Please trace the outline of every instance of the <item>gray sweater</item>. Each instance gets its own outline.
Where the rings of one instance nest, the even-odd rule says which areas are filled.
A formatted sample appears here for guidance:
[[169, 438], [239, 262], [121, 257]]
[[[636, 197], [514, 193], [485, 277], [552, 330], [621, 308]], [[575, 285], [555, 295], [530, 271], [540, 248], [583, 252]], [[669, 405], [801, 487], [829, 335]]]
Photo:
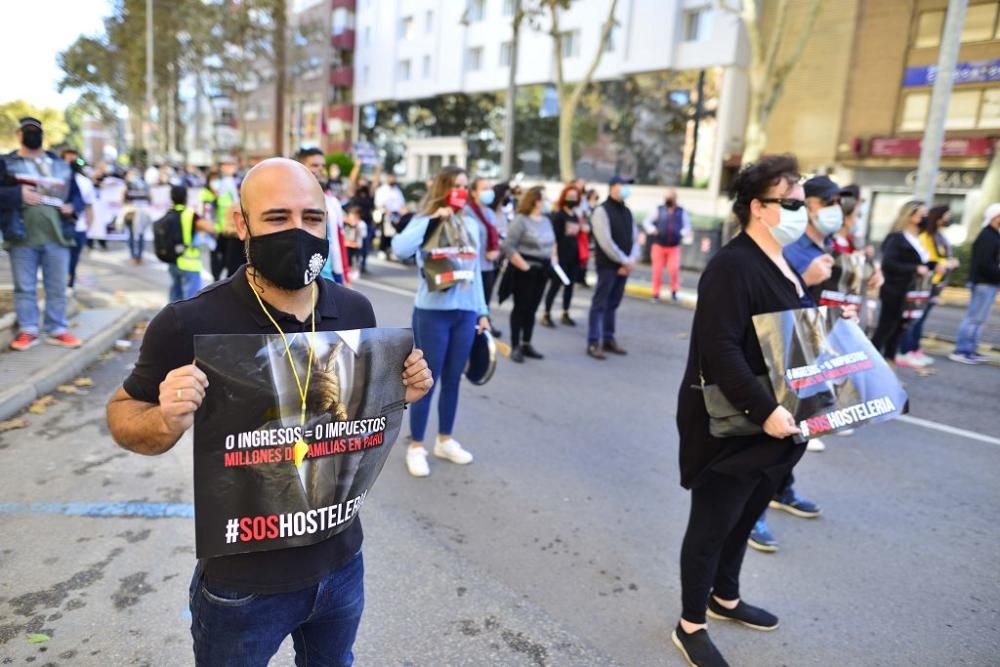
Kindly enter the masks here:
[[555, 243], [555, 234], [552, 224], [548, 217], [544, 215], [537, 221], [526, 215], [518, 214], [512, 222], [507, 232], [507, 236], [503, 244], [503, 253], [510, 258], [515, 252], [527, 257], [545, 260], [549, 260], [552, 256]]

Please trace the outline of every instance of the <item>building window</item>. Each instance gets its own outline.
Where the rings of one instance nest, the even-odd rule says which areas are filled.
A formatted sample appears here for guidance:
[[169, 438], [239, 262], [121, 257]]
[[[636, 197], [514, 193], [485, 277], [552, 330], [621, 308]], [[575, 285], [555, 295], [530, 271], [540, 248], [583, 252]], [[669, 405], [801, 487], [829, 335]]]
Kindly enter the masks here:
[[961, 35], [961, 42], [971, 42], [986, 41], [994, 39], [998, 6], [997, 2], [991, 2], [987, 4], [970, 4], [967, 9]]
[[431, 74], [431, 55], [423, 55], [423, 78], [430, 78]]
[[904, 132], [921, 131], [925, 128], [930, 99], [929, 93], [924, 92], [907, 94], [904, 100], [902, 115], [899, 125], [899, 130]]
[[483, 47], [472, 47], [467, 50], [466, 61], [466, 67], [467, 71], [479, 71], [482, 67], [482, 63]]
[[915, 41], [915, 47], [920, 48], [934, 47], [939, 46], [941, 37], [945, 13], [944, 11], [929, 11], [927, 12], [922, 12], [919, 16]]
[[370, 46], [371, 38], [371, 26], [366, 26], [364, 30], [364, 43], [366, 47]]
[[710, 10], [706, 8], [702, 8], [685, 12], [683, 22], [683, 41], [688, 42], [695, 42], [700, 41], [706, 38], [708, 31], [708, 24], [710, 16]]
[[504, 0], [503, 11], [503, 16], [508, 17], [513, 17], [514, 13], [515, 5], [515, 0]]
[[562, 58], [573, 58], [579, 56], [580, 48], [580, 34], [579, 30], [562, 32]]
[[409, 59], [405, 59], [398, 62], [397, 71], [397, 78], [401, 81], [409, 81], [411, 74], [411, 62]]
[[427, 10], [425, 14], [425, 32], [429, 33], [433, 31], [433, 11]]
[[369, 81], [369, 66], [365, 65], [362, 70], [362, 85], [368, 85]]
[[499, 65], [502, 67], [510, 67], [512, 60], [512, 41], [507, 41], [500, 44], [500, 48]]
[[403, 40], [408, 39], [413, 35], [414, 21], [413, 16], [400, 19], [398, 33], [399, 39]]
[[953, 90], [950, 96], [945, 125], [947, 130], [962, 130], [975, 129], [979, 110], [982, 90]]
[[991, 129], [1000, 128], [1000, 88], [990, 88], [982, 91], [982, 101], [980, 109], [978, 128]]
[[466, 13], [467, 19], [470, 23], [478, 22], [484, 20], [485, 10], [485, 0], [469, 0]]
[[347, 30], [351, 30], [355, 28], [354, 17], [354, 13], [344, 8], [339, 8], [334, 10], [332, 17], [332, 35], [336, 36], [341, 34]]

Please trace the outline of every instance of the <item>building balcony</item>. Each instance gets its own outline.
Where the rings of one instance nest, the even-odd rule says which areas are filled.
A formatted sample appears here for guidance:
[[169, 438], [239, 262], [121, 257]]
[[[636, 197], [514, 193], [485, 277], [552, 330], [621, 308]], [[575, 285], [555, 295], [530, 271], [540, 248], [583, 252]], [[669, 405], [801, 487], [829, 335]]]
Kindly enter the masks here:
[[346, 123], [351, 123], [353, 120], [353, 105], [349, 104], [334, 104], [329, 106], [328, 117], [332, 119], [336, 118]]
[[336, 87], [353, 88], [354, 74], [353, 67], [349, 66], [342, 66], [340, 67], [332, 68], [330, 75], [330, 84]]
[[340, 33], [332, 36], [332, 44], [334, 48], [342, 50], [352, 51], [355, 47], [355, 31], [352, 29], [347, 29]]
[[356, 0], [332, 0], [332, 9], [336, 10], [337, 9], [342, 8], [351, 11], [356, 11]]

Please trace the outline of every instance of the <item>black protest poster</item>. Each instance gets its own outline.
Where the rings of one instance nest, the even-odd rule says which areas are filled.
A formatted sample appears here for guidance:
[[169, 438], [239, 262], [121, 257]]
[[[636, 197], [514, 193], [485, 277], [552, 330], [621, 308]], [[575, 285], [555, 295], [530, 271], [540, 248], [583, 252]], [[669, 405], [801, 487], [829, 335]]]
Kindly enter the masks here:
[[[405, 391], [402, 381], [404, 362], [414, 346], [410, 329], [384, 329], [287, 334], [288, 348], [279, 334], [195, 336], [195, 364], [205, 372], [210, 383], [194, 424], [194, 467], [196, 550], [198, 558], [303, 546], [320, 542], [346, 529], [357, 515], [388, 456], [402, 425]], [[299, 383], [304, 385], [308, 374], [304, 419]], [[309, 373], [310, 347], [314, 359]]]
[[872, 273], [872, 267], [869, 259], [863, 252], [833, 254], [834, 262], [830, 278], [820, 285], [818, 302], [822, 306], [834, 306], [843, 307], [849, 305], [862, 306], [864, 302], [867, 283]]
[[928, 305], [932, 295], [932, 282], [933, 274], [929, 272], [926, 276], [915, 275], [905, 296], [903, 318], [909, 320], [920, 320]]
[[821, 307], [755, 315], [752, 319], [778, 402], [792, 413], [805, 439], [809, 439], [893, 418], [907, 411], [907, 396], [895, 375], [856, 323], [841, 317], [839, 309]]

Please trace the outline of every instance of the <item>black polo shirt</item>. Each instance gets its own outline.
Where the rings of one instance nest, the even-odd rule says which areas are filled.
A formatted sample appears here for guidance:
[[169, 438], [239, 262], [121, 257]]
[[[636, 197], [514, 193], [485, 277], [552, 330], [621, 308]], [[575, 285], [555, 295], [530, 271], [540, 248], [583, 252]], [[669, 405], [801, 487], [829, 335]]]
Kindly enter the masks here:
[[[204, 334], [273, 334], [277, 332], [262, 310], [249, 285], [244, 266], [228, 279], [213, 284], [192, 298], [166, 305], [148, 325], [135, 368], [123, 384], [125, 391], [134, 399], [155, 404], [159, 402], [159, 386], [169, 371], [194, 362], [194, 336]], [[360, 550], [363, 538], [360, 516], [347, 529], [325, 541], [308, 546], [203, 559], [206, 584], [220, 589], [238, 592], [272, 593], [296, 590], [315, 584], [350, 559]], [[376, 327], [372, 305], [364, 295], [320, 278], [316, 311], [316, 331], [349, 330]], [[308, 332], [310, 321], [300, 322], [293, 315], [268, 307], [271, 314], [285, 332]]]

